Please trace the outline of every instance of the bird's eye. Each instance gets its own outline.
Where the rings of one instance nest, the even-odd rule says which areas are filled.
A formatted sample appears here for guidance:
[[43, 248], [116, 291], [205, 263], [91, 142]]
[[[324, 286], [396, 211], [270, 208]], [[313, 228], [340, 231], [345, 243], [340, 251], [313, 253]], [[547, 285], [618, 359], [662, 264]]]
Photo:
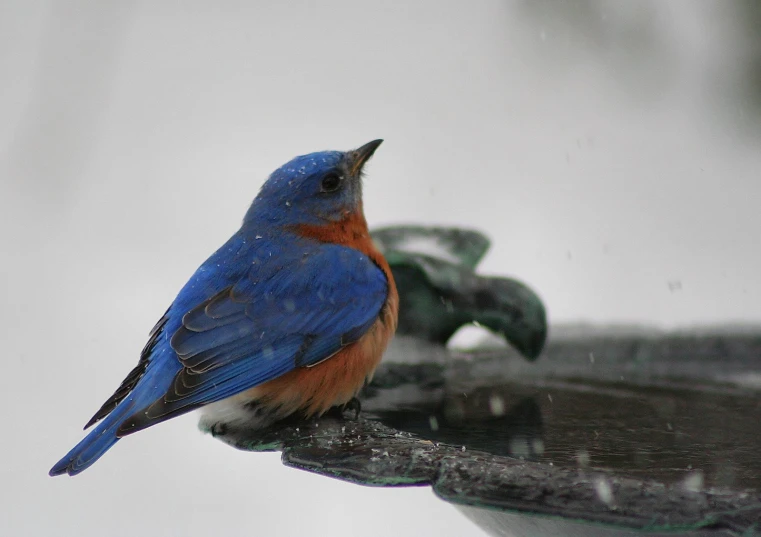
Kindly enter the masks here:
[[341, 184], [341, 176], [334, 173], [330, 173], [322, 179], [321, 187], [323, 192], [334, 192], [340, 188]]

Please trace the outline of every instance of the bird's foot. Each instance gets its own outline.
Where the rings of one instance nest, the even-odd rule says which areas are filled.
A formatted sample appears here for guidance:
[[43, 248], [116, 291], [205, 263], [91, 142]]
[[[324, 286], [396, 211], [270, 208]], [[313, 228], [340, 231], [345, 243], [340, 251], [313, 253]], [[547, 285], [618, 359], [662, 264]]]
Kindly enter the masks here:
[[346, 418], [348, 413], [350, 417], [353, 412], [353, 416], [351, 419], [357, 420], [361, 412], [361, 403], [359, 399], [354, 396], [351, 400], [341, 407], [340, 406], [342, 416]]
[[338, 405], [329, 409], [326, 415], [336, 418], [355, 420], [359, 417], [361, 410], [361, 402], [355, 397], [343, 405]]
[[226, 424], [218, 422], [212, 425], [208, 430], [210, 434], [214, 437], [223, 436], [227, 434], [228, 428]]

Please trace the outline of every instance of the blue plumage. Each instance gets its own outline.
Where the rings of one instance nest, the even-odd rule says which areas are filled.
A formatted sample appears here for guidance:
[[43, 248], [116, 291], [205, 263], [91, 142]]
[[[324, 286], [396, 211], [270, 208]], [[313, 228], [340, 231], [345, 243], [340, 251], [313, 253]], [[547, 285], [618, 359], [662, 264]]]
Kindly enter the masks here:
[[324, 178], [331, 174], [346, 173], [345, 153], [325, 152], [298, 157], [272, 174], [250, 208], [239, 231], [197, 269], [156, 326], [136, 368], [87, 425], [99, 424], [50, 470], [50, 475], [77, 474], [90, 466], [123, 436], [209, 403], [218, 401], [278, 377], [296, 368], [320, 362], [363, 335], [376, 320], [388, 294], [388, 281], [383, 271], [364, 254], [354, 249], [300, 237], [295, 226], [327, 224], [358, 203], [360, 192], [359, 181], [331, 195], [325, 195]]

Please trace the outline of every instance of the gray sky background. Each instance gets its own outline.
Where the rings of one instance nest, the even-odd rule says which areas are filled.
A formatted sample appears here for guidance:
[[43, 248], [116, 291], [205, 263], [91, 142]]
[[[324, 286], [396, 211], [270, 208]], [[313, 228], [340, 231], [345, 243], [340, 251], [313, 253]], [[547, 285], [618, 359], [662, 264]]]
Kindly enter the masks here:
[[92, 469], [76, 479], [47, 479], [46, 470], [81, 437], [79, 428], [132, 367], [150, 329], [196, 266], [233, 232], [267, 174], [295, 155], [323, 149], [347, 149], [379, 137], [387, 139], [368, 168], [365, 208], [371, 226], [402, 223], [445, 224], [479, 228], [494, 239], [482, 272], [513, 275], [532, 285], [545, 300], [552, 321], [635, 322], [668, 326], [761, 321], [761, 160], [758, 105], [740, 90], [748, 52], [738, 37], [742, 17], [718, 1], [577, 2], [561, 11], [544, 2], [423, 2], [392, 6], [376, 2], [288, 3], [266, 6], [256, 2], [0, 2], [0, 204], [3, 290], [0, 329], [6, 352], [0, 391], [6, 427], [0, 490], [1, 535], [364, 535], [479, 535], [470, 522], [426, 490], [380, 490], [358, 487], [283, 468], [277, 456], [237, 453], [195, 431], [195, 416], [183, 417], [122, 442]]

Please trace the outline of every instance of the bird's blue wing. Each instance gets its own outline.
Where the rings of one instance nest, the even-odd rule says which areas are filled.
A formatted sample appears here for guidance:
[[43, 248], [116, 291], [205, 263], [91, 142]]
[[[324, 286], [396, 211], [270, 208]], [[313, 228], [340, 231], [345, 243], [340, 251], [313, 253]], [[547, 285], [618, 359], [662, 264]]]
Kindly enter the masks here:
[[119, 429], [119, 436], [134, 432], [199, 406], [220, 400], [280, 376], [296, 368], [316, 364], [362, 336], [376, 320], [387, 297], [388, 283], [384, 272], [366, 256], [357, 250], [335, 245], [321, 245], [299, 250], [294, 256], [259, 259], [255, 258], [245, 276], [190, 310], [183, 316], [181, 325], [170, 337], [170, 343], [182, 366], [164, 396], [123, 423]]

